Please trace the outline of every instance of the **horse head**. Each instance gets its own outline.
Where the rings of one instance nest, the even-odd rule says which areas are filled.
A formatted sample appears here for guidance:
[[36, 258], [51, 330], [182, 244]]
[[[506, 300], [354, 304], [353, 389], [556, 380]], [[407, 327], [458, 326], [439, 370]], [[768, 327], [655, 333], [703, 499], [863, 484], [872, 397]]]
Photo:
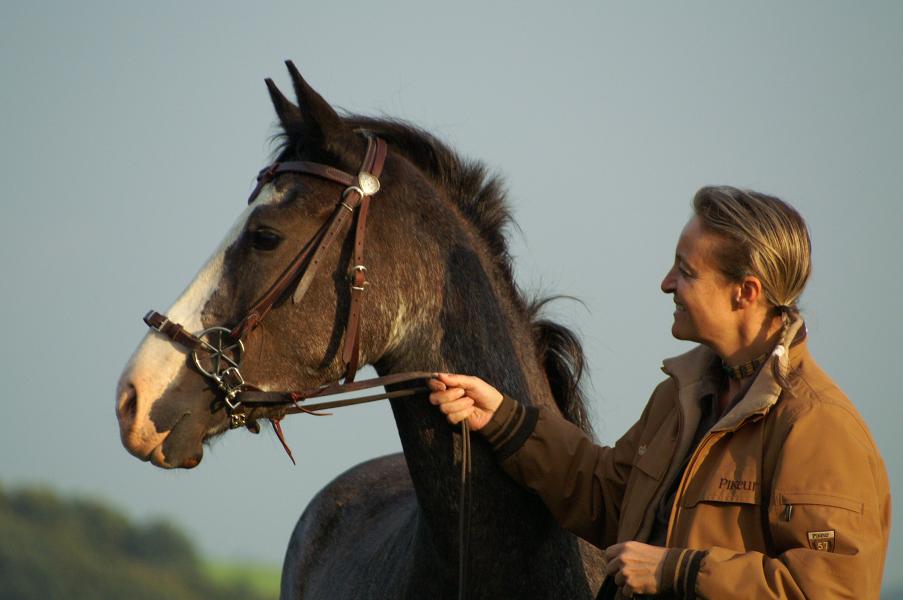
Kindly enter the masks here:
[[[405, 158], [389, 150], [381, 176], [381, 185], [367, 223], [367, 284], [360, 322], [360, 364], [386, 362], [410, 352], [404, 341], [412, 336], [429, 340], [428, 315], [437, 313], [441, 294], [440, 277], [429, 277], [440, 263], [439, 245], [457, 230], [452, 216], [441, 209], [438, 188]], [[305, 173], [287, 172], [266, 179], [201, 271], [167, 312], [167, 317], [195, 335], [215, 327], [232, 330], [307, 244], [318, 237], [332, 214], [342, 206], [344, 185]], [[195, 467], [203, 457], [203, 442], [228, 430], [229, 418], [219, 399], [220, 391], [201, 371], [204, 367], [192, 360], [190, 350], [171, 342], [157, 331], [148, 332], [124, 369], [118, 385], [116, 407], [122, 442], [129, 452], [160, 467]], [[349, 218], [334, 242], [319, 257], [322, 265], [311, 278], [303, 298], [296, 303], [295, 280], [279, 295], [268, 314], [242, 341], [241, 372], [244, 380], [263, 390], [302, 389], [339, 380], [343, 374], [342, 343], [352, 291], [349, 270], [353, 253], [353, 220]], [[266, 81], [282, 130], [277, 162], [308, 161], [356, 174], [368, 149], [365, 119], [343, 118], [309, 86], [289, 60], [288, 64], [298, 103], [287, 100], [270, 79]], [[216, 360], [239, 360], [237, 345]]]

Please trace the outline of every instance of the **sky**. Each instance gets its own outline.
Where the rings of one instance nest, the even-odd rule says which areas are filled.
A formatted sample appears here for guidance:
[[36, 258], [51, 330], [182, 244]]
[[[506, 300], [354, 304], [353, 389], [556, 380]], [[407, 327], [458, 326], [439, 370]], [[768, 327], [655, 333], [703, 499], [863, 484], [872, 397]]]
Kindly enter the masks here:
[[[149, 309], [166, 309], [187, 285], [242, 209], [254, 177], [270, 156], [276, 120], [262, 79], [272, 77], [286, 92], [292, 88], [282, 61], [292, 59], [311, 84], [337, 108], [413, 121], [504, 178], [517, 227], [509, 236], [518, 282], [528, 290], [577, 296], [584, 304], [560, 302], [552, 313], [581, 334], [589, 363], [589, 391], [599, 441], [611, 444], [637, 419], [660, 374], [661, 360], [691, 347], [670, 337], [672, 301], [658, 290], [696, 190], [706, 184], [729, 184], [778, 195], [797, 207], [809, 223], [813, 240], [813, 275], [802, 301], [813, 354], [863, 413], [886, 462], [899, 515], [903, 466], [902, 412], [895, 382], [903, 324], [898, 303], [903, 296], [903, 168], [903, 4], [892, 2], [635, 3], [429, 2], [120, 3], [6, 3], [0, 26], [0, 179], [3, 183], [0, 225], [0, 312], [4, 320], [0, 360], [5, 418], [0, 425], [0, 481], [4, 485], [41, 483], [62, 491], [112, 500], [136, 518], [172, 518], [206, 553], [220, 558], [279, 563], [295, 520], [315, 492], [354, 463], [401, 449], [387, 404], [348, 409], [328, 419], [286, 420], [285, 430], [299, 463], [293, 468], [274, 438], [234, 431], [217, 440], [194, 471], [163, 471], [137, 461], [121, 448], [114, 413], [114, 390], [123, 366], [146, 331], [140, 317]], [[903, 585], [903, 534], [893, 531], [884, 583]]]

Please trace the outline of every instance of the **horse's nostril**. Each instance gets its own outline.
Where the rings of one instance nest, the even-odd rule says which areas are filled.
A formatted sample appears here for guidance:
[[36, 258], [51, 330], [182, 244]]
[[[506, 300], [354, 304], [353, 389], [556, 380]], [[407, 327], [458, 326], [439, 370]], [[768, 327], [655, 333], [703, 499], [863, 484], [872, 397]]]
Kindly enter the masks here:
[[137, 392], [133, 384], [128, 383], [121, 388], [117, 404], [117, 415], [121, 423], [126, 424], [130, 424], [134, 422], [137, 410]]

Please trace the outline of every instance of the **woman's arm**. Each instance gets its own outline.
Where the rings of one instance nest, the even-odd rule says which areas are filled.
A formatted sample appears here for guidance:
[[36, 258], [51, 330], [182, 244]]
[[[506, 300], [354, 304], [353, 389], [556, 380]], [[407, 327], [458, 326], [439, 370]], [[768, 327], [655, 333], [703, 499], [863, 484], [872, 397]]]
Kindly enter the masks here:
[[503, 469], [519, 483], [538, 494], [561, 526], [601, 548], [615, 542], [625, 486], [637, 454], [637, 449], [649, 410], [644, 411], [642, 418], [612, 447], [599, 446], [580, 429], [552, 410], [524, 405], [501, 394], [490, 385], [476, 377], [440, 374], [430, 384], [430, 400], [447, 416], [450, 423], [458, 423], [465, 419], [473, 430], [480, 432], [491, 444]]

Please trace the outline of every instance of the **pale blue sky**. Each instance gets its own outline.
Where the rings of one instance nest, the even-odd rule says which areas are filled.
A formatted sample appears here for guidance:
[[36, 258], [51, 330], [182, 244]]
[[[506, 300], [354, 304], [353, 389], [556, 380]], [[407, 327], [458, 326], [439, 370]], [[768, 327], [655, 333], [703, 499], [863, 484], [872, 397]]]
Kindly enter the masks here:
[[[282, 60], [291, 58], [327, 100], [352, 111], [407, 118], [445, 139], [467, 156], [483, 160], [505, 178], [521, 233], [511, 235], [519, 280], [525, 287], [579, 296], [588, 308], [561, 306], [558, 314], [583, 335], [591, 369], [593, 405], [600, 439], [611, 443], [635, 420], [660, 374], [660, 360], [688, 348], [669, 337], [672, 301], [657, 290], [696, 189], [707, 183], [729, 183], [780, 195], [798, 207], [809, 221], [814, 241], [814, 275], [803, 301], [815, 356], [858, 405], [881, 447], [897, 497], [903, 472], [899, 370], [903, 190], [903, 4], [894, 2], [716, 3], [363, 3], [175, 3], [55, 2], [5, 7], [0, 26], [0, 178], [4, 185], [0, 231], [0, 312], [4, 319], [0, 360], [6, 416], [0, 426], [0, 482], [46, 482], [61, 489], [110, 498], [136, 516], [165, 515], [184, 525], [203, 550], [222, 557], [279, 561], [295, 520], [312, 494], [349, 465], [400, 448], [387, 406], [358, 407], [328, 419], [297, 419], [285, 425], [300, 465], [292, 467], [273, 438], [232, 432], [215, 444], [194, 472], [165, 472], [140, 463], [120, 448], [112, 397], [119, 372], [145, 330], [139, 319], [147, 309], [168, 307], [241, 211], [255, 173], [266, 162], [275, 121], [262, 79], [269, 76], [290, 90]], [[903, 537], [894, 533], [885, 581], [903, 583], [894, 566], [903, 558]]]

